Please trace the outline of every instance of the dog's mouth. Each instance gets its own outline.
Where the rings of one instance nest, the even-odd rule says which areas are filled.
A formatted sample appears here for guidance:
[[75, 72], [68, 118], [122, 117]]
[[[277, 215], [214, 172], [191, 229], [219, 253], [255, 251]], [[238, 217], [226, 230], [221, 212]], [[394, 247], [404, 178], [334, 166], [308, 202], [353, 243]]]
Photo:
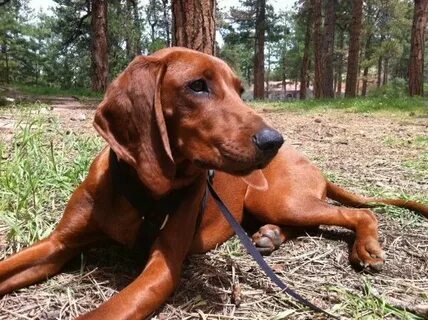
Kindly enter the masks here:
[[233, 175], [240, 176], [245, 176], [249, 174], [253, 171], [257, 169], [258, 169], [258, 167], [244, 168], [238, 168], [240, 167], [234, 168], [230, 168], [227, 166], [220, 165], [213, 162], [206, 161], [200, 160], [195, 160], [194, 163], [197, 167], [204, 169], [210, 169], [217, 170], [229, 173]]
[[234, 147], [235, 148], [230, 148], [229, 145], [220, 145], [219, 150], [224, 159], [229, 162], [238, 164], [243, 171], [247, 171], [247, 166], [252, 170], [259, 169], [263, 169], [274, 157], [278, 151], [277, 149], [273, 149], [262, 151], [256, 148], [250, 150], [242, 148], [242, 149]]
[[223, 171], [238, 176], [245, 176], [258, 169], [264, 169], [277, 153], [279, 150], [274, 150], [267, 152], [261, 152], [255, 149], [250, 153], [242, 148], [231, 148], [226, 145], [222, 145], [217, 148], [220, 154], [220, 158], [215, 160], [195, 159], [194, 164], [198, 167], [204, 169], [213, 169]]

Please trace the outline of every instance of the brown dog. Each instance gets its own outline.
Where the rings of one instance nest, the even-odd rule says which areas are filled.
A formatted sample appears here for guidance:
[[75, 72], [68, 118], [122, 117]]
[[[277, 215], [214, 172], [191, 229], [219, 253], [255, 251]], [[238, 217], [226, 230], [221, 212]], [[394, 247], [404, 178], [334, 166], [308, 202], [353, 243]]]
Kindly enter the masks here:
[[[325, 202], [326, 196], [351, 206], [366, 206], [373, 201], [393, 204], [420, 211], [428, 217], [428, 208], [415, 202], [398, 200], [367, 199], [350, 194], [327, 181], [309, 161], [290, 147], [280, 148], [283, 142], [281, 135], [270, 127], [240, 99], [242, 88], [240, 82], [226, 64], [217, 58], [183, 48], [163, 49], [150, 57], [137, 57], [109, 88], [95, 115], [95, 127], [110, 145], [95, 159], [84, 182], [74, 192], [56, 229], [48, 238], [0, 262], [0, 295], [42, 280], [59, 272], [66, 262], [86, 247], [109, 238], [133, 249], [143, 245], [141, 234], [147, 225], [168, 215], [169, 219], [153, 243], [147, 264], [141, 274], [123, 290], [98, 308], [78, 319], [142, 319], [158, 308], [173, 291], [179, 280], [183, 260], [189, 253], [206, 252], [234, 234], [220, 214], [212, 199], [208, 200], [204, 216], [197, 229], [199, 213], [205, 195], [207, 168], [218, 169], [213, 183], [239, 222], [244, 220], [244, 213], [263, 223], [276, 224], [263, 226], [252, 238], [261, 251], [271, 252], [286, 239], [286, 234], [279, 226], [316, 226], [323, 224], [342, 226], [357, 232], [351, 256], [352, 262], [377, 268], [385, 261], [378, 242], [376, 217], [367, 209], [353, 209], [331, 206]], [[247, 176], [253, 170], [257, 171], [243, 179], [235, 176]]]

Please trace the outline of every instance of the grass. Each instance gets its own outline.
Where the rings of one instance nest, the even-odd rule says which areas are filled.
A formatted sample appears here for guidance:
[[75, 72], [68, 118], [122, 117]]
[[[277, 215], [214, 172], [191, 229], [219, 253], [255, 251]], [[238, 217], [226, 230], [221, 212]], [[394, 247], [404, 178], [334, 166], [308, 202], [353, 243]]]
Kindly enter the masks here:
[[428, 135], [419, 135], [421, 136], [417, 136], [414, 140], [414, 143], [418, 146], [424, 147], [428, 147]]
[[[11, 139], [3, 139], [0, 130], [0, 232], [8, 230], [9, 252], [14, 251], [50, 233], [63, 211], [65, 205], [74, 189], [84, 178], [90, 163], [103, 144], [100, 138], [66, 128], [53, 115], [40, 112], [41, 105], [24, 105], [17, 108], [0, 110], [5, 115], [10, 114], [19, 121]], [[189, 257], [191, 262], [185, 268], [182, 286], [163, 308], [159, 318], [176, 319], [187, 317], [214, 319], [232, 318], [232, 309], [240, 319], [289, 319], [317, 318], [285, 296], [272, 289], [269, 282], [246, 253], [236, 237], [215, 250], [205, 255]], [[285, 281], [303, 295], [318, 304], [334, 290], [339, 298], [333, 302], [327, 301], [326, 305], [333, 313], [341, 315], [348, 319], [401, 319], [418, 320], [422, 318], [399, 309], [374, 291], [365, 276], [350, 269], [347, 259], [347, 245], [341, 241], [318, 238], [303, 237], [282, 246], [267, 261]], [[61, 309], [65, 314], [64, 318], [74, 318], [77, 314], [90, 309], [111, 295], [116, 288], [115, 283], [125, 277], [130, 282], [134, 276], [114, 253], [124, 253], [121, 248], [113, 253], [109, 250], [92, 257], [93, 264], [83, 263], [79, 274], [64, 273], [40, 285], [23, 290], [18, 295], [8, 295], [8, 304], [0, 313], [0, 317], [8, 310], [30, 314], [22, 310], [33, 303], [35, 313], [49, 309], [54, 312]], [[411, 271], [416, 273], [402, 275], [387, 271], [374, 276], [378, 290], [389, 296], [396, 296], [404, 301], [408, 297], [420, 299], [420, 289], [414, 290], [415, 283], [423, 287], [425, 282], [411, 282], [422, 277], [417, 271], [423, 270], [416, 265]], [[385, 211], [404, 226], [411, 224], [416, 226], [413, 232], [423, 234], [424, 220], [401, 209], [387, 207]], [[240, 308], [235, 308], [230, 301], [230, 282], [236, 261], [236, 275], [242, 286], [244, 301]], [[403, 260], [389, 259], [386, 264], [402, 269], [422, 262], [412, 260], [403, 250]], [[334, 172], [327, 172], [328, 178], [345, 186], [351, 184]], [[371, 189], [366, 194], [377, 196], [409, 196], [404, 194], [387, 194], [381, 189]], [[411, 138], [414, 143], [425, 147], [427, 142], [426, 136]], [[419, 250], [425, 253], [424, 238], [420, 237], [410, 243], [421, 246]], [[319, 154], [318, 162], [326, 162]], [[397, 238], [398, 243], [407, 234]], [[363, 286], [363, 291], [354, 289]], [[37, 307], [46, 303], [48, 307]]]
[[383, 142], [386, 146], [395, 147], [407, 147], [410, 145], [417, 148], [427, 148], [428, 146], [428, 135], [419, 135], [410, 139], [403, 139], [397, 138], [394, 136], [389, 136], [385, 138]]
[[417, 157], [417, 158], [413, 160], [409, 160], [404, 163], [404, 166], [408, 168], [410, 168], [422, 173], [423, 172], [427, 174], [428, 176], [428, 152], [421, 152]]
[[[380, 214], [384, 214], [396, 221], [400, 223], [400, 225], [412, 227], [417, 226], [423, 227], [427, 219], [418, 214], [406, 209], [388, 205], [384, 206], [380, 206], [373, 209], [376, 212]], [[428, 199], [422, 196], [410, 195], [404, 192], [397, 192], [385, 191], [384, 189], [373, 186], [370, 187], [366, 185], [363, 187], [365, 195], [370, 197], [414, 200], [428, 205]], [[341, 176], [341, 175], [331, 171], [325, 171], [324, 174], [327, 179], [332, 182], [341, 186], [352, 186], [351, 182]], [[428, 162], [428, 158], [426, 161], [421, 161], [421, 165], [425, 167]]]
[[313, 100], [315, 99], [302, 101], [298, 100], [294, 101], [274, 101], [269, 102], [255, 101], [250, 104], [254, 105], [257, 108], [267, 108], [280, 110], [305, 111], [318, 111], [336, 109], [360, 113], [385, 112], [405, 112], [409, 113], [412, 112], [416, 114], [428, 115], [428, 99], [417, 97], [400, 97], [396, 98], [384, 97], [360, 97], [356, 98], [332, 99]]
[[27, 85], [21, 84], [17, 84], [13, 86], [19, 91], [23, 93], [28, 95], [43, 96], [75, 96], [83, 100], [90, 98], [97, 98], [101, 99], [104, 94], [95, 92], [88, 88], [68, 88], [66, 89], [57, 87], [41, 86]]
[[353, 319], [370, 320], [390, 318], [409, 320], [421, 320], [425, 319], [396, 306], [391, 303], [381, 295], [377, 294], [375, 288], [374, 290], [370, 282], [366, 279], [362, 288], [363, 294], [358, 293], [342, 288], [332, 288], [332, 290], [342, 297], [342, 301], [336, 308], [346, 312], [349, 318]]
[[0, 141], [0, 213], [0, 221], [9, 227], [7, 238], [17, 251], [22, 245], [26, 245], [46, 236], [50, 233], [61, 214], [71, 194], [77, 185], [84, 179], [89, 165], [95, 154], [101, 147], [101, 140], [95, 137], [63, 130], [55, 118], [41, 113], [36, 108], [30, 106], [19, 111], [14, 111], [18, 118], [17, 127], [11, 141], [7, 143]]
[[[379, 214], [384, 214], [398, 222], [403, 226], [419, 226], [423, 227], [426, 222], [426, 219], [420, 215], [409, 210], [389, 205], [385, 205], [372, 209]], [[428, 198], [421, 196], [410, 195], [404, 192], [397, 192], [385, 191], [384, 189], [372, 186], [370, 187], [366, 185], [364, 188], [364, 192], [366, 196], [370, 197], [399, 199], [414, 200], [428, 205]], [[353, 184], [338, 174], [327, 170], [324, 174], [327, 179], [332, 182], [341, 186], [349, 186]]]
[[407, 93], [407, 82], [403, 79], [395, 78], [387, 85], [371, 90], [367, 97], [343, 98], [315, 100], [316, 99], [301, 101], [286, 101], [263, 103], [265, 102], [255, 102], [254, 105], [260, 107], [271, 107], [279, 109], [317, 111], [331, 109], [338, 109], [361, 113], [386, 112], [391, 113], [400, 113], [404, 112], [424, 115], [428, 117], [428, 98], [424, 97], [410, 97]]

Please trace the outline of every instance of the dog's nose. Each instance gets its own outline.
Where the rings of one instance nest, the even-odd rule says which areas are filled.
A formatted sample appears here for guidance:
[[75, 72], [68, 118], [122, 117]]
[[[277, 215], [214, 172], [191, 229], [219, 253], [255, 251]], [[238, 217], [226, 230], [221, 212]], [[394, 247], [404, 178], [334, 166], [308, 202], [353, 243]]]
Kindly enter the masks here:
[[265, 128], [263, 129], [253, 136], [253, 140], [254, 142], [260, 150], [265, 151], [275, 151], [279, 149], [282, 145], [284, 141], [284, 140], [281, 134], [277, 131], [271, 128]]

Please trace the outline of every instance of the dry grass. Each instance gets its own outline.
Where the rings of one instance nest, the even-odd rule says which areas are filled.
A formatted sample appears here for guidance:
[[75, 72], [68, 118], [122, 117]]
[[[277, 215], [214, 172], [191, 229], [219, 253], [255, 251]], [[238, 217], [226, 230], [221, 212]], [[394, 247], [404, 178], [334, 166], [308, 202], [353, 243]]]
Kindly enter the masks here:
[[[318, 232], [289, 241], [266, 260], [283, 280], [298, 292], [314, 303], [347, 319], [423, 319], [414, 313], [428, 312], [428, 222], [407, 211], [384, 208], [376, 211], [380, 221], [380, 238], [388, 257], [384, 268], [379, 274], [363, 273], [351, 268], [348, 262], [349, 248], [353, 240], [353, 233], [339, 228], [324, 227]], [[265, 116], [286, 135], [288, 141], [313, 159], [332, 178], [356, 191], [367, 193], [383, 193], [401, 194], [427, 200], [428, 173], [423, 165], [418, 165], [419, 156], [427, 151], [427, 145], [415, 142], [428, 135], [427, 118], [357, 115], [344, 112], [304, 113], [283, 111], [274, 113], [264, 112]], [[274, 288], [234, 238], [208, 254], [193, 256], [188, 259], [179, 288], [162, 308], [151, 318], [158, 319], [318, 319], [325, 318], [302, 307]], [[69, 319], [94, 308], [121, 289], [137, 275], [139, 270], [131, 256], [120, 248], [93, 249], [74, 261], [63, 273], [45, 282], [7, 295], [0, 300], [0, 319]], [[92, 112], [85, 111], [88, 120], [83, 122], [69, 121], [70, 113], [61, 113], [62, 126], [72, 131], [88, 130]], [[4, 237], [8, 229], [3, 226], [0, 230], [0, 258], [12, 252], [12, 245]], [[399, 141], [404, 141], [404, 145], [388, 142], [391, 137]], [[3, 138], [11, 133], [3, 130], [0, 134]], [[402, 312], [403, 307], [410, 308], [412, 312]], [[241, 300], [239, 308], [234, 301]]]

